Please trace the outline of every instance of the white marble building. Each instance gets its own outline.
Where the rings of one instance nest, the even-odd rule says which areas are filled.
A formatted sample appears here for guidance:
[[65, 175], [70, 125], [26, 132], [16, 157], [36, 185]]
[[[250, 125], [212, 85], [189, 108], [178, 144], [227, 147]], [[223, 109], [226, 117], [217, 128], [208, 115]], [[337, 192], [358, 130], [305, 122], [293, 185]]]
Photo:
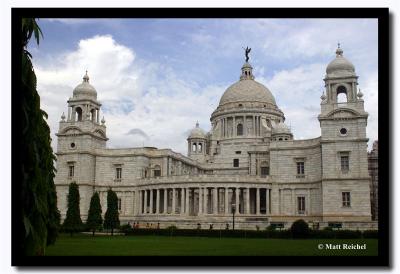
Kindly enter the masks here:
[[[68, 116], [62, 115], [58, 133], [56, 189], [58, 197], [58, 206], [64, 219], [66, 215], [68, 187], [74, 180], [79, 186], [81, 201], [80, 206], [82, 219], [86, 219], [91, 196], [96, 190], [100, 195], [103, 214], [106, 210], [106, 192], [111, 187], [119, 196], [120, 222], [139, 222], [142, 227], [149, 223], [160, 226], [197, 227], [208, 228], [211, 223], [214, 228], [225, 228], [227, 223], [232, 228], [233, 211], [235, 211], [235, 228], [262, 229], [271, 224], [288, 227], [297, 219], [304, 219], [314, 228], [340, 223], [343, 228], [360, 229], [376, 229], [377, 223], [371, 221], [370, 192], [367, 156], [367, 143], [366, 130], [368, 113], [365, 112], [362, 92], [357, 92], [357, 77], [354, 66], [343, 56], [342, 48], [338, 47], [335, 57], [326, 68], [325, 84], [326, 90], [321, 97], [321, 111], [318, 117], [321, 128], [321, 137], [307, 140], [295, 140], [290, 128], [284, 123], [285, 117], [268, 88], [254, 80], [252, 67], [248, 62], [244, 63], [239, 81], [230, 86], [221, 97], [219, 105], [211, 115], [211, 130], [207, 133], [197, 124], [188, 137], [188, 157], [168, 149], [148, 147], [117, 149], [108, 149], [105, 120], [99, 121], [101, 105], [97, 98], [97, 94], [86, 73], [82, 83], [75, 88], [72, 96], [68, 101]], [[345, 102], [338, 102], [338, 96], [345, 96]]]

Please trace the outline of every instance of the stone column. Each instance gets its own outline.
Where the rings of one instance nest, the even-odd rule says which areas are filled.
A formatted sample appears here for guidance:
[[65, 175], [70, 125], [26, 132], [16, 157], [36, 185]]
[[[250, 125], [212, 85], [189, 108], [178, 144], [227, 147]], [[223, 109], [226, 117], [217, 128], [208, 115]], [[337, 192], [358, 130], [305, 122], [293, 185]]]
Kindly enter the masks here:
[[156, 214], [159, 214], [160, 212], [160, 191], [158, 188], [156, 191]]
[[150, 214], [153, 214], [153, 189], [148, 190], [150, 191]]
[[232, 125], [233, 131], [233, 136], [236, 137], [237, 135], [236, 129], [235, 116], [233, 116], [233, 121]]
[[295, 193], [294, 189], [291, 189], [292, 199], [292, 214], [295, 215], [296, 215], [296, 206]]
[[163, 214], [168, 214], [168, 189], [166, 188], [164, 188], [163, 193], [164, 194], [163, 197], [164, 198], [163, 201], [164, 206], [163, 210]]
[[307, 204], [305, 206], [305, 211], [306, 215], [310, 215], [311, 213], [311, 190], [309, 187], [308, 191]]
[[213, 190], [213, 214], [217, 214], [218, 213], [217, 209], [218, 199], [217, 187], [214, 187]]
[[180, 214], [184, 214], [185, 212], [185, 189], [183, 188], [181, 188], [181, 201], [180, 208], [181, 206], [180, 213]]
[[99, 125], [100, 120], [99, 119], [99, 114], [100, 110], [98, 108], [96, 112], [97, 112], [97, 121], [96, 121]]
[[209, 195], [208, 192], [208, 188], [206, 188], [208, 187], [204, 188], [204, 214], [208, 214], [209, 211], [208, 210], [209, 202], [208, 204], [208, 199]]
[[175, 214], [176, 213], [175, 208], [176, 210], [176, 204], [175, 206], [176, 202], [176, 197], [175, 188], [172, 188], [172, 214]]
[[189, 202], [190, 192], [190, 188], [186, 188], [186, 202], [185, 211], [186, 215], [189, 215], [190, 213]]
[[144, 190], [144, 213], [147, 214], [147, 190]]
[[256, 188], [256, 215], [259, 215], [260, 213], [260, 189], [258, 188]]
[[246, 121], [246, 117], [244, 114], [243, 119], [243, 124], [242, 122], [243, 128], [243, 135], [241, 136], [246, 136], [248, 135]]
[[199, 188], [199, 207], [198, 214], [202, 214], [203, 212], [202, 208], [203, 206], [203, 201], [202, 188]]
[[250, 214], [250, 188], [246, 188], [246, 205], [245, 209], [246, 214]]
[[224, 190], [225, 204], [224, 208], [225, 214], [228, 214], [229, 212], [228, 208], [229, 206], [229, 198], [228, 194], [229, 188], [225, 188]]
[[235, 188], [235, 194], [236, 198], [235, 196], [236, 210], [236, 214], [238, 214], [239, 216], [240, 212], [239, 208], [240, 204], [239, 196], [240, 192], [240, 188]]

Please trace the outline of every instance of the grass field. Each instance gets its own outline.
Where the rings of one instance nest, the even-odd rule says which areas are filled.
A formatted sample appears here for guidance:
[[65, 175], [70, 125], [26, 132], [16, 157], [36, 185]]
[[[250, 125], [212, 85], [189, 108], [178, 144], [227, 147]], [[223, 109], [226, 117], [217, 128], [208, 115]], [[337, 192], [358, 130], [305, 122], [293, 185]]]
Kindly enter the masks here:
[[[110, 256], [156, 256], [160, 255], [165, 256], [172, 256], [176, 255], [183, 256], [199, 256], [203, 255], [212, 256], [233, 256], [237, 255], [244, 256], [272, 256], [276, 255], [283, 256], [311, 256], [315, 255], [320, 256], [336, 256], [349, 255], [364, 256], [368, 255], [373, 256], [378, 255], [378, 240], [374, 239], [352, 239], [348, 240], [330, 239], [310, 239], [304, 240], [282, 239], [259, 239], [225, 238], [191, 237], [145, 236], [100, 236], [78, 235], [71, 237], [68, 235], [61, 235], [57, 240], [56, 244], [47, 248], [46, 253], [47, 256], [99, 256], [103, 255]], [[366, 250], [327, 250], [325, 245], [326, 243], [333, 244], [366, 244]], [[321, 243], [325, 247], [321, 250], [317, 248]]]

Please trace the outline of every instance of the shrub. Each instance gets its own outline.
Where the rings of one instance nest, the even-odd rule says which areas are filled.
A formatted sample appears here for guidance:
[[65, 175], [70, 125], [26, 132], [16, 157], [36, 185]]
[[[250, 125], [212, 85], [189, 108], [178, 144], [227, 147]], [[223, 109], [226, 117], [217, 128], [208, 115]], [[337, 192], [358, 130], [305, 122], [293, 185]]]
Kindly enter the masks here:
[[361, 231], [345, 230], [339, 230], [334, 232], [335, 236], [335, 238], [340, 239], [348, 239], [361, 238], [362, 234]]
[[119, 229], [120, 232], [127, 234], [128, 234], [134, 229], [128, 224], [123, 224], [125, 225], [121, 225]]
[[310, 233], [310, 230], [308, 225], [304, 220], [300, 219], [300, 220], [295, 221], [292, 225], [290, 229], [291, 234], [293, 238], [308, 238]]
[[379, 237], [379, 234], [377, 230], [367, 230], [362, 233], [364, 238], [374, 238], [374, 239]]

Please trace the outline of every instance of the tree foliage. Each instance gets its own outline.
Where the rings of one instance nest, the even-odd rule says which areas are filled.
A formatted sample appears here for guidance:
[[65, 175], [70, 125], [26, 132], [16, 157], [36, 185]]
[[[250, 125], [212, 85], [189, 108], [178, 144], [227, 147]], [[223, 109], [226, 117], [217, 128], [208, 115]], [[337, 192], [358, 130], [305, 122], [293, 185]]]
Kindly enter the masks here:
[[21, 42], [20, 46], [21, 54], [21, 86], [16, 90], [19, 94], [22, 117], [20, 126], [21, 128], [21, 141], [19, 149], [20, 153], [22, 179], [19, 183], [20, 191], [19, 195], [21, 208], [20, 215], [21, 225], [18, 227], [21, 239], [20, 247], [25, 255], [44, 255], [46, 246], [55, 242], [58, 232], [60, 220], [60, 214], [57, 208], [57, 199], [54, 181], [55, 174], [54, 161], [56, 160], [51, 147], [50, 129], [46, 121], [47, 115], [44, 111], [40, 109], [40, 97], [37, 91], [37, 80], [31, 60], [32, 57], [26, 48], [33, 34], [38, 45], [42, 33], [35, 19], [33, 18], [22, 18]]
[[309, 226], [308, 225], [304, 220], [300, 219], [301, 220], [296, 220], [292, 225], [290, 229], [291, 233], [293, 238], [306, 238], [309, 236], [310, 232]]
[[88, 212], [88, 216], [86, 224], [86, 228], [92, 231], [94, 236], [96, 230], [100, 229], [102, 225], [103, 221], [102, 216], [102, 212], [99, 195], [96, 191], [92, 196], [90, 203], [90, 207]]
[[78, 185], [74, 182], [72, 182], [69, 186], [68, 201], [68, 205], [66, 217], [63, 224], [63, 230], [70, 233], [72, 237], [73, 232], [80, 232], [83, 228], [83, 224], [81, 220], [80, 213], [80, 204], [79, 206], [80, 200], [79, 189]]
[[111, 230], [112, 235], [114, 229], [119, 227], [120, 223], [119, 219], [118, 206], [118, 198], [115, 192], [110, 189], [109, 189], [107, 193], [107, 209], [105, 214], [104, 227], [104, 228], [108, 229], [112, 229]]

